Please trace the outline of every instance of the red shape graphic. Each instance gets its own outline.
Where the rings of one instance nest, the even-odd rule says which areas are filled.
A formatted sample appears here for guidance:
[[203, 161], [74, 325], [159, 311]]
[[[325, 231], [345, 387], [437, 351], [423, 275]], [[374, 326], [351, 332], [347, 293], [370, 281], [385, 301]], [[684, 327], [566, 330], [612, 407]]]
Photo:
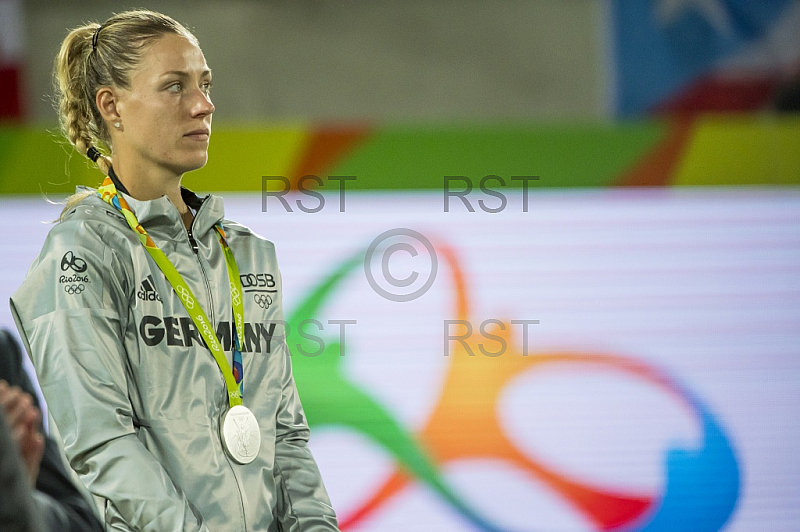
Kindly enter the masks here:
[[630, 169], [617, 179], [616, 186], [662, 186], [669, 185], [673, 179], [674, 173], [691, 138], [694, 122], [692, 118], [686, 117], [677, 117], [670, 122], [668, 135], [663, 139]]
[[764, 74], [738, 77], [725, 77], [717, 75], [712, 75], [693, 83], [676, 95], [658, 105], [653, 111], [657, 114], [673, 115], [678, 114], [695, 114], [705, 112], [740, 112], [753, 111], [767, 107], [772, 100], [780, 81], [778, 76], [773, 74]]
[[[325, 173], [341, 159], [371, 135], [372, 128], [366, 125], [351, 125], [349, 126], [323, 126], [318, 128], [312, 133], [303, 153], [300, 157], [296, 168], [290, 178], [291, 190], [297, 190], [297, 184], [299, 179], [307, 175], [316, 175], [324, 178], [321, 174]], [[303, 183], [305, 188], [311, 188], [315, 187], [313, 179]]]

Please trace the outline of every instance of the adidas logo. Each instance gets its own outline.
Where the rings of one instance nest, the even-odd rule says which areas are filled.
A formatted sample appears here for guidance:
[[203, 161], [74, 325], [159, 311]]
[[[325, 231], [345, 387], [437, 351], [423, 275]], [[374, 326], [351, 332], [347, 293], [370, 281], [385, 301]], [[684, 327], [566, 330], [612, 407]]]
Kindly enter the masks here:
[[145, 301], [161, 301], [161, 299], [154, 287], [154, 282], [152, 276], [148, 274], [147, 278], [142, 281], [140, 289], [137, 293], [137, 296], [141, 299]]

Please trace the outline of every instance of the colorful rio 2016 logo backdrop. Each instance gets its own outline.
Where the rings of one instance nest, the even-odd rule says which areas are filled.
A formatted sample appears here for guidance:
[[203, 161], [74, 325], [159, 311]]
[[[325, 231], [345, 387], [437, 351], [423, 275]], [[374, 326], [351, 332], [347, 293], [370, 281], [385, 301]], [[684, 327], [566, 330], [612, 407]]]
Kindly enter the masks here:
[[[571, 353], [536, 353], [495, 358], [469, 357], [459, 343], [450, 354], [450, 363], [438, 402], [423, 429], [412, 435], [382, 405], [346, 378], [341, 367], [340, 344], [327, 341], [324, 353], [314, 358], [295, 356], [292, 361], [295, 376], [311, 426], [338, 426], [357, 431], [391, 455], [397, 464], [394, 472], [353, 512], [339, 517], [342, 530], [353, 528], [413, 482], [423, 483], [478, 529], [491, 532], [505, 530], [482, 515], [460, 497], [439, 470], [451, 461], [475, 458], [502, 459], [544, 483], [588, 520], [598, 531], [643, 532], [690, 530], [697, 532], [719, 531], [732, 515], [739, 495], [740, 469], [729, 439], [709, 409], [689, 390], [662, 371], [635, 360], [606, 355]], [[634, 494], [579, 481], [527, 456], [505, 435], [497, 416], [497, 405], [502, 392], [512, 379], [524, 372], [552, 366], [620, 372], [661, 390], [689, 409], [703, 431], [700, 449], [671, 448], [666, 455], [666, 483], [660, 496]], [[289, 324], [313, 319], [343, 279], [362, 263], [364, 254], [358, 253], [315, 287], [289, 318]], [[456, 319], [468, 320], [467, 296], [463, 277], [453, 250], [437, 245], [437, 252], [447, 260], [456, 290]], [[512, 345], [509, 326], [493, 331]], [[290, 333], [291, 343], [312, 352], [318, 345], [305, 345]], [[475, 353], [477, 338], [465, 340]]]

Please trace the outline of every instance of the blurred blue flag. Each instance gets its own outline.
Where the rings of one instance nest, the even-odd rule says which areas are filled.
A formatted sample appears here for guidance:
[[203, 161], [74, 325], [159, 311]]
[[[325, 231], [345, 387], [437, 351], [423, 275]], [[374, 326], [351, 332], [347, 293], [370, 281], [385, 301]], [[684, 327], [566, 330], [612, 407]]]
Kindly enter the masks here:
[[[800, 2], [792, 0], [612, 0], [611, 6], [616, 74], [616, 113], [622, 116], [633, 116], [662, 110], [699, 111], [712, 109], [727, 110], [745, 107], [776, 84], [774, 65], [765, 64], [755, 68], [750, 63], [744, 79], [737, 80], [728, 74], [722, 82], [716, 76], [718, 68], [757, 46], [759, 40], [766, 40], [779, 28], [796, 26]], [[750, 91], [750, 96], [733, 98], [729, 95], [737, 90]], [[793, 47], [800, 50], [800, 28], [796, 28]], [[729, 102], [719, 102], [722, 97], [728, 98]]]

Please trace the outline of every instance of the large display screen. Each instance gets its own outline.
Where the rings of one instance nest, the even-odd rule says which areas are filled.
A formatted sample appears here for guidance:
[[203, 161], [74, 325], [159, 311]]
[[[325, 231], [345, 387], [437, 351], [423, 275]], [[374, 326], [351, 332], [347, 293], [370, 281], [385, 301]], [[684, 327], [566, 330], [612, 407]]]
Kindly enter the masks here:
[[[275, 243], [282, 275], [294, 375], [312, 430], [311, 445], [344, 530], [361, 531], [707, 531], [800, 530], [800, 422], [800, 190], [792, 188], [698, 188], [604, 189], [447, 196], [440, 192], [349, 192], [345, 194], [225, 195], [226, 217], [249, 226]], [[0, 240], [0, 295], [5, 302], [20, 284], [60, 209], [40, 198], [0, 197], [0, 222], [7, 238]], [[15, 329], [7, 303], [0, 306], [0, 326]]]

